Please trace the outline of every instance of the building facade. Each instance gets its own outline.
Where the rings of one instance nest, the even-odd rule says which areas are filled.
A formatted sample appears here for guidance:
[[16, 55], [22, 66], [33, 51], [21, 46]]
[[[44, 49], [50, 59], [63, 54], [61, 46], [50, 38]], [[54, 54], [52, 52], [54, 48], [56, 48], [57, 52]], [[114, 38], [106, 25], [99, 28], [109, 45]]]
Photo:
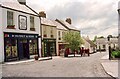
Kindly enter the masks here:
[[53, 22], [56, 24], [57, 28], [57, 55], [59, 56], [63, 56], [64, 55], [65, 47], [66, 43], [67, 44], [63, 39], [63, 36], [66, 35], [64, 34], [68, 32], [68, 29], [67, 29], [62, 25], [56, 21]]
[[64, 41], [62, 37], [64, 37], [64, 34], [67, 32], [76, 32], [80, 33], [80, 30], [79, 30], [72, 25], [72, 22], [70, 18], [67, 18], [65, 21], [57, 19], [56, 18], [56, 22], [57, 22], [61, 25], [57, 25], [57, 38], [58, 42], [57, 46], [58, 50], [58, 54], [59, 56], [63, 56], [65, 51], [65, 45], [69, 44], [65, 42]]
[[56, 56], [57, 55], [56, 50], [56, 42], [57, 34], [57, 30], [56, 26], [53, 21], [46, 18], [46, 14], [44, 12], [40, 12], [39, 14], [41, 18], [41, 22], [42, 34], [42, 50], [41, 57], [42, 57]]
[[109, 38], [109, 40], [108, 42], [108, 38], [100, 38], [96, 39], [97, 51], [108, 51], [108, 47], [111, 46], [112, 49], [117, 49], [118, 47], [118, 37], [113, 37]]
[[96, 39], [97, 51], [106, 51], [107, 47], [107, 38], [98, 38], [100, 39]]
[[[26, 6], [27, 5], [22, 4], [21, 4], [16, 0], [10, 0], [12, 1], [6, 0], [5, 2], [3, 1], [1, 5], [0, 13], [1, 19], [2, 17], [2, 22], [0, 30], [1, 34], [0, 39], [2, 40], [1, 42], [3, 43], [0, 49], [2, 54], [2, 61], [11, 61], [15, 60], [28, 59], [32, 58], [36, 55], [40, 56], [39, 55], [41, 52], [41, 46], [40, 23], [40, 19], [38, 15], [39, 14], [37, 14]], [[26, 4], [26, 2], [24, 3]]]
[[84, 42], [83, 46], [84, 46], [85, 49], [89, 49], [90, 54], [91, 53], [95, 53], [96, 51], [96, 44], [93, 43], [89, 38], [90, 37], [82, 37]]

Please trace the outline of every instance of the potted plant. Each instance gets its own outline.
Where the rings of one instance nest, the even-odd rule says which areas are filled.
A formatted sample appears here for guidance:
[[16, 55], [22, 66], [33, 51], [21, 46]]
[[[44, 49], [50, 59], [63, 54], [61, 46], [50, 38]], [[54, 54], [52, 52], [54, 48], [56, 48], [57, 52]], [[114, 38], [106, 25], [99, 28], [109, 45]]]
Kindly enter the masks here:
[[36, 60], [40, 59], [39, 58], [39, 57], [35, 55], [34, 58]]
[[10, 29], [15, 29], [15, 25], [7, 25], [7, 28]]

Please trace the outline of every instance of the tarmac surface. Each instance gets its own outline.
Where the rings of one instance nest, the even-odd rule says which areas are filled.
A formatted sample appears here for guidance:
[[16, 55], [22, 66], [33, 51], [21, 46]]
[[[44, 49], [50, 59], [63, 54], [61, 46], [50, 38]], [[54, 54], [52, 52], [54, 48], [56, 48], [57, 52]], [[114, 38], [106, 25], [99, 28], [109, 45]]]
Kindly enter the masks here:
[[[92, 54], [88, 57], [87, 55], [83, 57], [79, 56], [73, 57], [71, 56], [67, 58], [61, 57], [53, 57], [53, 59], [52, 60], [38, 61], [33, 61], [21, 63], [13, 64], [3, 64], [2, 67], [2, 76], [5, 77], [108, 77], [112, 79], [114, 79], [111, 76], [106, 73], [104, 68], [103, 68], [101, 63], [104, 61], [100, 59], [107, 54], [105, 53], [107, 52], [99, 52], [97, 53]], [[106, 79], [108, 78], [103, 78]]]

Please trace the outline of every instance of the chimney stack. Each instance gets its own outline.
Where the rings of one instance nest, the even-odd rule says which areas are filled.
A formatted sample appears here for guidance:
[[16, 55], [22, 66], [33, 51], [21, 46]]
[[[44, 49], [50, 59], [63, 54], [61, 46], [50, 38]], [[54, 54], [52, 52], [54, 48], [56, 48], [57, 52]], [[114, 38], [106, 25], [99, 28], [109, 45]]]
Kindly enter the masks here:
[[67, 22], [70, 24], [72, 24], [71, 19], [72, 18], [67, 18], [66, 21]]
[[25, 5], [26, 5], [26, 0], [18, 0], [19, 3]]
[[40, 11], [42, 12], [39, 12], [39, 16], [45, 18], [46, 18], [46, 13], [44, 11]]

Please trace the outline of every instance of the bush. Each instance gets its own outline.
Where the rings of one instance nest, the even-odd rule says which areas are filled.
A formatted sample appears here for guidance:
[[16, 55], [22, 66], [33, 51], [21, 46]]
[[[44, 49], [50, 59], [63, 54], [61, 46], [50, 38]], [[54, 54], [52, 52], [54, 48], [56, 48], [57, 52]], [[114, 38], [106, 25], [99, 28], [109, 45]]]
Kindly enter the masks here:
[[118, 49], [117, 51], [113, 51], [112, 53], [112, 57], [115, 58], [120, 58], [120, 51]]
[[37, 60], [40, 58], [38, 56], [34, 56], [34, 59]]

